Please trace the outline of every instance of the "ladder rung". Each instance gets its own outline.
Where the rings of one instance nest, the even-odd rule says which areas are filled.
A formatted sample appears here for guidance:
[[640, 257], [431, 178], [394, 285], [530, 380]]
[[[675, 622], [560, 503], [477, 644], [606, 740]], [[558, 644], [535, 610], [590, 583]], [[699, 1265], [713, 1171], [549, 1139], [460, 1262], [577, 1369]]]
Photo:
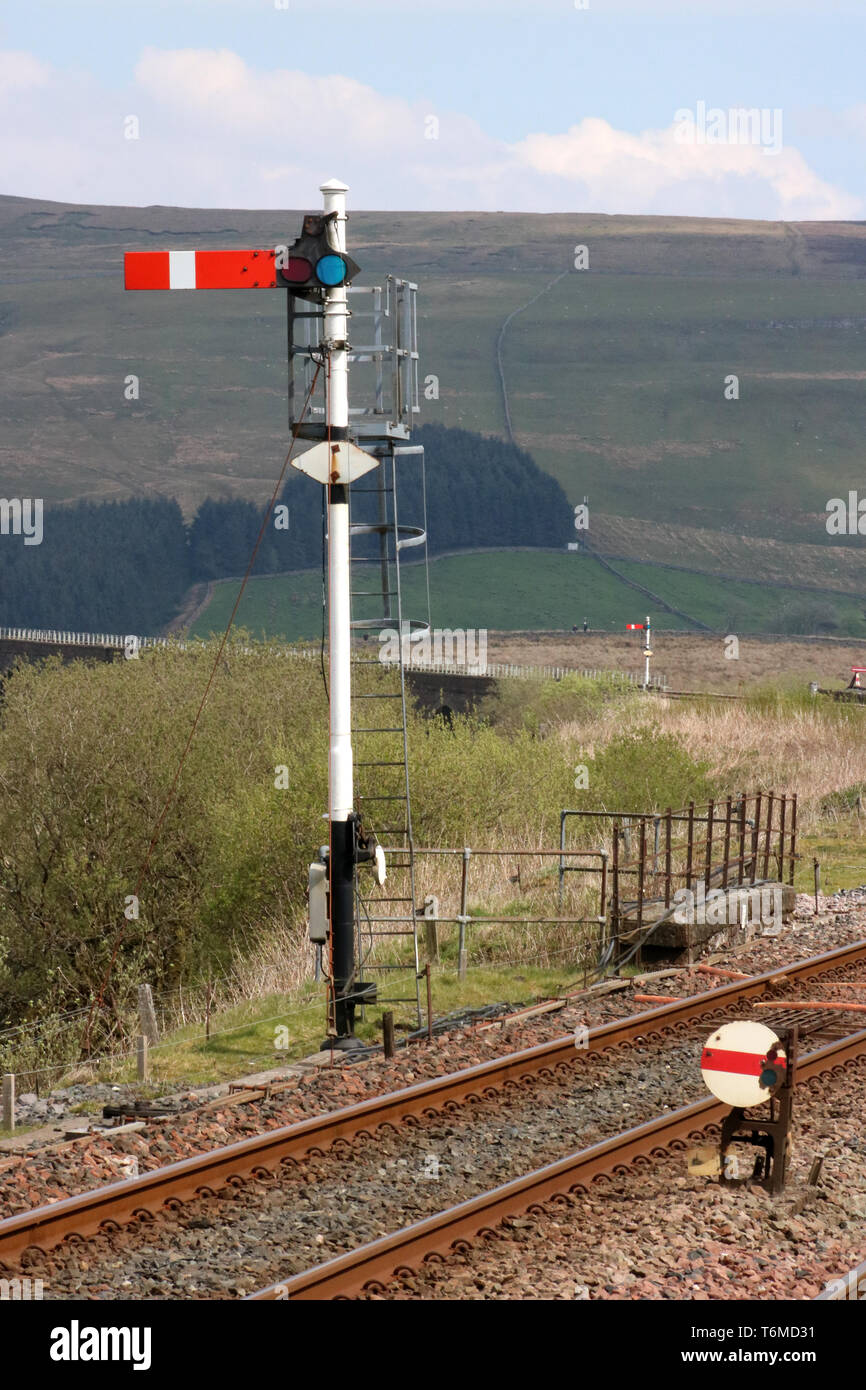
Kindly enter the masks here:
[[359, 761], [355, 763], [355, 768], [368, 767], [404, 767], [405, 764], [403, 760], [392, 761]]
[[386, 693], [364, 693], [352, 695], [354, 699], [403, 699], [402, 692], [390, 692]]
[[352, 730], [353, 734], [371, 734], [394, 733], [398, 732], [403, 733], [403, 726], [386, 726], [382, 727], [377, 727], [355, 728]]
[[406, 795], [359, 795], [358, 800], [366, 801], [370, 800], [377, 801], [407, 801]]
[[[376, 899], [366, 899], [360, 898], [359, 901], [366, 906], [379, 906], [386, 904], [413, 902], [412, 897], [383, 897]], [[377, 920], [409, 920], [403, 918], [393, 919], [382, 917]]]

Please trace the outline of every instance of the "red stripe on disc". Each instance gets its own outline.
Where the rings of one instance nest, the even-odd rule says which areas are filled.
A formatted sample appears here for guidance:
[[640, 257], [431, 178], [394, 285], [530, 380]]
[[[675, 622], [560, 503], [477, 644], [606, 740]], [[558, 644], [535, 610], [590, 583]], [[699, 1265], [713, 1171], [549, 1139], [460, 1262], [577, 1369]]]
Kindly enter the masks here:
[[[701, 1070], [733, 1073], [743, 1075], [759, 1076], [764, 1068], [766, 1059], [764, 1055], [713, 1048], [709, 1049], [705, 1048], [702, 1055]], [[775, 1064], [785, 1066], [784, 1059], [778, 1057]]]
[[169, 252], [145, 252], [143, 253], [126, 253], [124, 257], [125, 290], [166, 290], [170, 289], [169, 276]]
[[195, 251], [196, 289], [275, 288], [275, 253], [273, 249], [246, 250], [210, 251]]

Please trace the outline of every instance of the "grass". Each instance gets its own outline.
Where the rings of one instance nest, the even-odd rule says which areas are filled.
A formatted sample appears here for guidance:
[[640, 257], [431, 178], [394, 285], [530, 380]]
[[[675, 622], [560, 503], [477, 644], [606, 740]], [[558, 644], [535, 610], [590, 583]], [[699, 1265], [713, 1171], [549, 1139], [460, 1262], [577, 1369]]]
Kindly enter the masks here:
[[[591, 626], [623, 633], [626, 621], [641, 620], [651, 601], [613, 576], [589, 556], [551, 551], [504, 550], [471, 553], [437, 558], [430, 565], [431, 616], [434, 626], [481, 629], [568, 629], [588, 616]], [[861, 601], [852, 595], [834, 594], [823, 598], [810, 592], [732, 582], [703, 575], [682, 574], [656, 566], [618, 561], [621, 572], [713, 629], [746, 634], [781, 631], [799, 606], [811, 612], [817, 602], [829, 606], [839, 631], [866, 638], [866, 619]], [[318, 638], [322, 631], [321, 572], [304, 571], [292, 574], [251, 579], [239, 609], [237, 622], [254, 634], [291, 641]], [[192, 634], [204, 637], [224, 629], [237, 595], [238, 579], [216, 583], [211, 602], [193, 625]], [[404, 616], [426, 616], [423, 566], [403, 566]], [[687, 631], [685, 620], [654, 608], [658, 626]]]
[[856, 813], [822, 825], [818, 831], [801, 837], [799, 851], [802, 859], [795, 876], [795, 886], [799, 892], [812, 893], [814, 889], [814, 859], [818, 859], [820, 867], [821, 894], [828, 895], [845, 888], [866, 886], [866, 820]]
[[[212, 1037], [206, 1040], [199, 1025], [169, 1032], [149, 1052], [152, 1092], [201, 1087], [231, 1080], [253, 1072], [279, 1068], [318, 1051], [325, 1033], [323, 995], [320, 987], [307, 986], [297, 992], [254, 1000], [212, 1017]], [[458, 1009], [481, 1008], [494, 1001], [527, 1004], [553, 997], [570, 986], [579, 988], [583, 978], [576, 969], [524, 966], [515, 969], [499, 966], [469, 967], [465, 980], [459, 980], [456, 971], [445, 965], [432, 970], [433, 1017], [441, 1017]], [[103, 1064], [97, 1071], [87, 1070], [87, 1079], [137, 1086], [134, 1061]], [[367, 1020], [357, 1019], [356, 1034], [365, 1041], [381, 1040], [380, 1009], [367, 1009]], [[288, 1028], [287, 1047], [275, 1049], [275, 1031], [282, 1024]], [[77, 1081], [85, 1079], [83, 1068], [70, 1071]], [[89, 1113], [81, 1105], [75, 1113]], [[422, 981], [422, 1014], [425, 1007]]]

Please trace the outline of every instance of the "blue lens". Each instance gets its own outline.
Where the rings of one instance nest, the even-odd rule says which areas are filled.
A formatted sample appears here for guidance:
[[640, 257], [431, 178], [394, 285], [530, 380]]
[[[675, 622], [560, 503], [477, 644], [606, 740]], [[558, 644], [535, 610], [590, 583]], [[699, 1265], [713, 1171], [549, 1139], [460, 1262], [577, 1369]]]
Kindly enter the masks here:
[[332, 286], [339, 285], [345, 279], [347, 267], [345, 261], [337, 254], [327, 254], [318, 261], [315, 268], [316, 276], [320, 283], [326, 286]]

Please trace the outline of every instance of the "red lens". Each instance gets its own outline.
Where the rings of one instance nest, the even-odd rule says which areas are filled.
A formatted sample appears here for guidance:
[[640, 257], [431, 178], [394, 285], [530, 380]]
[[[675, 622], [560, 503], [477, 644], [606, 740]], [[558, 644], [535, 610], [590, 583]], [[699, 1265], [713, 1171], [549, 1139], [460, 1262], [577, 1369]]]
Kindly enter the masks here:
[[281, 275], [286, 282], [296, 284], [303, 284], [312, 277], [313, 271], [311, 263], [303, 257], [290, 257], [287, 264], [279, 268]]

